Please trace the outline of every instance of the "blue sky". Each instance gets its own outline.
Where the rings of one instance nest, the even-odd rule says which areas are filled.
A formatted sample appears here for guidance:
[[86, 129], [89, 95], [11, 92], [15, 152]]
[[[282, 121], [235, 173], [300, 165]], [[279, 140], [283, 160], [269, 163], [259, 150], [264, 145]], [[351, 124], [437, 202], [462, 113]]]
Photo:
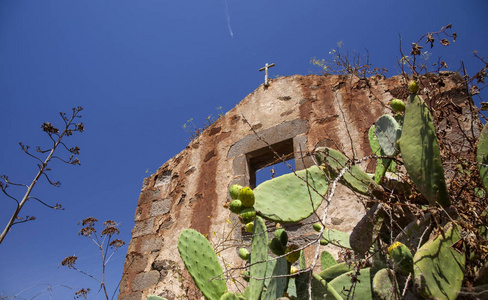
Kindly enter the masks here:
[[[2, 136], [0, 151], [0, 174], [7, 174], [12, 181], [30, 183], [36, 172], [35, 161], [19, 151], [18, 141], [33, 146], [49, 146], [48, 139], [40, 130], [40, 125], [47, 121], [61, 127], [60, 111], [69, 112], [72, 107], [81, 106], [85, 131], [68, 138], [65, 143], [79, 146], [81, 166], [53, 164], [51, 177], [62, 182], [61, 188], [53, 188], [41, 180], [32, 194], [47, 202], [64, 204], [65, 211], [50, 210], [34, 202], [28, 203], [21, 215], [35, 215], [38, 220], [15, 226], [0, 246], [0, 295], [15, 295], [26, 289], [19, 297], [30, 298], [51, 284], [54, 290], [41, 293], [36, 299], [71, 299], [74, 292], [83, 287], [92, 289], [89, 299], [102, 299], [95, 282], [59, 265], [64, 257], [75, 254], [79, 257], [78, 266], [92, 273], [99, 271], [96, 249], [88, 239], [78, 236], [78, 221], [90, 216], [103, 220], [111, 219], [121, 223], [121, 239], [129, 242], [136, 205], [143, 179], [187, 146], [189, 134], [181, 127], [191, 117], [198, 126], [209, 115], [218, 115], [217, 106], [227, 112], [263, 82], [263, 73], [258, 71], [265, 63], [276, 63], [270, 71], [270, 77], [318, 72], [309, 62], [312, 57], [329, 58], [328, 52], [341, 40], [345, 49], [362, 51], [367, 48], [373, 65], [389, 69], [388, 77], [398, 74], [399, 38], [401, 33], [405, 52], [409, 52], [408, 45], [426, 32], [435, 31], [450, 23], [458, 34], [458, 41], [446, 49], [437, 44], [432, 50], [434, 60], [439, 54], [456, 71], [462, 58], [472, 76], [481, 66], [471, 53], [477, 49], [482, 56], [488, 56], [487, 18], [488, 4], [485, 0], [461, 1], [329, 1], [321, 0], [293, 1], [250, 0], [246, 1], [222, 0], [199, 1], [131, 0], [80, 1], [70, 0], [1, 0], [0, 6], [0, 125]], [[126, 246], [116, 254], [108, 265], [107, 284], [111, 292], [121, 278]], [[0, 223], [2, 230], [14, 207], [12, 201], [0, 195]], [[11, 191], [20, 196], [24, 191], [12, 187]]]

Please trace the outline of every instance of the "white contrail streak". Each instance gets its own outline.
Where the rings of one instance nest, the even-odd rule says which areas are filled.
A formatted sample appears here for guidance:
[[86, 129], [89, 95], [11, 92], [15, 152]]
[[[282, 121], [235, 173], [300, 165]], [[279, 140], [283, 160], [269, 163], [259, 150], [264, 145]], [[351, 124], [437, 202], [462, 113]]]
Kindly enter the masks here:
[[228, 6], [227, 0], [224, 0], [225, 4], [225, 12], [226, 16], [227, 24], [228, 29], [231, 36], [232, 37], [234, 36], [231, 26], [230, 20], [230, 16]]

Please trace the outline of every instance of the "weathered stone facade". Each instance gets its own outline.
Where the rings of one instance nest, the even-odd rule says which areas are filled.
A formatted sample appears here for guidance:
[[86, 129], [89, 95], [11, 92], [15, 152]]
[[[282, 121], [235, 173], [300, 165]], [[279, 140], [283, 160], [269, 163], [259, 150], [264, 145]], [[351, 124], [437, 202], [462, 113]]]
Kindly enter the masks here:
[[[266, 143], [270, 144], [280, 154], [294, 158], [297, 171], [314, 163], [309, 153], [318, 146], [327, 146], [339, 149], [352, 158], [360, 158], [371, 154], [368, 139], [368, 130], [378, 117], [391, 111], [387, 103], [394, 98], [406, 99], [408, 91], [404, 78], [399, 76], [390, 78], [374, 77], [363, 79], [352, 76], [296, 76], [273, 79], [267, 88], [262, 85], [208, 128], [181, 152], [167, 162], [153, 175], [145, 179], [135, 214], [135, 224], [128, 250], [118, 300], [145, 299], [150, 293], [171, 299], [199, 299], [201, 295], [184, 267], [177, 250], [177, 239], [183, 229], [192, 228], [207, 236], [214, 242], [232, 230], [232, 225], [239, 221], [222, 205], [228, 201], [228, 187], [233, 184], [254, 185], [256, 170], [276, 160]], [[365, 206], [357, 195], [351, 194], [346, 188], [340, 187], [328, 209], [327, 223], [332, 228], [350, 232], [365, 212]], [[471, 115], [464, 103], [470, 100], [463, 87], [462, 77], [453, 73], [446, 73], [438, 77], [426, 78], [423, 86], [427, 89], [438, 89], [439, 98], [447, 94], [460, 108], [459, 115]], [[300, 224], [287, 226], [292, 239], [303, 242], [314, 235], [310, 225], [302, 228]], [[228, 265], [239, 266], [243, 263], [235, 254], [235, 249], [229, 249], [220, 253]], [[370, 172], [374, 171], [374, 161], [368, 161], [362, 166]], [[236, 230], [231, 237], [241, 239], [241, 230]], [[438, 86], [439, 78], [442, 82], [442, 87]]]

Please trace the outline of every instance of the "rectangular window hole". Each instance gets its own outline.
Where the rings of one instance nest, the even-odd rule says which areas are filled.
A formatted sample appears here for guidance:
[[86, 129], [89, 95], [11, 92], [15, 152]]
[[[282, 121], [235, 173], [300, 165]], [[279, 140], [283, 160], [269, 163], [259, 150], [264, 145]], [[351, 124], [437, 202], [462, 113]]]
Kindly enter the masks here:
[[286, 161], [293, 169], [295, 168], [294, 157], [293, 139], [290, 139], [271, 145], [272, 151], [269, 147], [265, 147], [246, 154], [249, 168], [250, 187], [254, 188], [261, 183], [274, 177], [275, 177], [292, 172], [284, 161]]

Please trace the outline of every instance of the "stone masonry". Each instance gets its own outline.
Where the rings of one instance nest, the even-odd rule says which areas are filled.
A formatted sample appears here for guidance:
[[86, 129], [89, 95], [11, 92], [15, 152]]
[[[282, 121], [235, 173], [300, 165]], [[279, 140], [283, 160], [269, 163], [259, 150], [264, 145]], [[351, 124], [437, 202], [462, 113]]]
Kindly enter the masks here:
[[[310, 154], [317, 146], [326, 146], [341, 150], [351, 158], [361, 158], [371, 154], [368, 139], [368, 129], [382, 114], [391, 112], [388, 102], [394, 98], [405, 99], [408, 94], [407, 83], [404, 77], [396, 76], [391, 78], [377, 77], [362, 79], [351, 75], [307, 76], [296, 75], [270, 80], [268, 88], [262, 85], [209, 127], [183, 150], [159, 168], [157, 172], [144, 180], [135, 215], [135, 223], [126, 258], [118, 300], [140, 300], [151, 294], [171, 299], [201, 299], [201, 295], [186, 271], [177, 251], [177, 239], [183, 229], [192, 228], [207, 236], [212, 243], [217, 244], [225, 235], [237, 240], [244, 239], [238, 220], [223, 206], [228, 200], [228, 187], [235, 183], [255, 186], [255, 171], [278, 161], [267, 145], [271, 145], [278, 153], [294, 159], [294, 165], [297, 170], [311, 166], [314, 162]], [[471, 119], [472, 113], [469, 108], [471, 101], [464, 88], [462, 77], [455, 72], [423, 77], [420, 94], [433, 91], [437, 97], [426, 102], [449, 98], [459, 109], [458, 115]], [[340, 186], [329, 208], [326, 222], [329, 227], [349, 232], [364, 214], [365, 206], [362, 199]], [[291, 238], [299, 244], [315, 236], [311, 225], [285, 224]], [[235, 247], [219, 253], [226, 264], [232, 266], [242, 266], [243, 262], [237, 257]], [[368, 172], [374, 172], [375, 160], [364, 162], [363, 168]], [[450, 128], [448, 134], [455, 134], [456, 128]]]

